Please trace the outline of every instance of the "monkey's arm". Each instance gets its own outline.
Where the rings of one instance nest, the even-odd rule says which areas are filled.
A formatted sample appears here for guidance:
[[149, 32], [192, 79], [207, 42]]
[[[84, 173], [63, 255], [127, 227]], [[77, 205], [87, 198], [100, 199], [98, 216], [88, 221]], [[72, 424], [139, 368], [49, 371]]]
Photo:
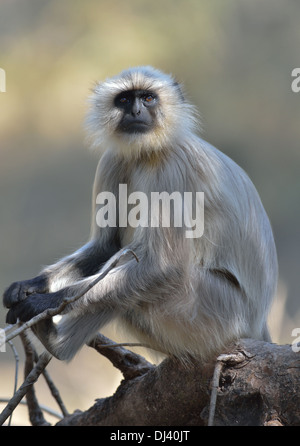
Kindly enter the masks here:
[[110, 246], [103, 244], [101, 248], [97, 242], [92, 240], [72, 254], [60, 260], [56, 263], [47, 267], [36, 277], [31, 279], [12, 283], [5, 292], [3, 296], [3, 303], [5, 307], [10, 308], [32, 295], [48, 293], [49, 291], [54, 292], [82, 278], [93, 274], [98, 271], [101, 265], [106, 262], [117, 249], [116, 245], [112, 240]]
[[[162, 253], [162, 248], [153, 246], [153, 252], [143, 252], [143, 246], [129, 246], [127, 247], [131, 249], [137, 254], [139, 260], [138, 264], [129, 253], [121, 265], [114, 269], [102, 280], [76, 302], [66, 307], [66, 313], [72, 309], [78, 310], [82, 314], [89, 312], [97, 307], [97, 311], [101, 312], [101, 308], [106, 306], [120, 310], [134, 304], [138, 301], [148, 302], [153, 299], [162, 297], [166, 288], [175, 288], [180, 285], [181, 279], [180, 269], [185, 269], [183, 265], [176, 265], [176, 253], [177, 250], [174, 245], [172, 252], [166, 253]], [[74, 296], [83, 291], [98, 275], [92, 275], [84, 279], [78, 281], [53, 292], [42, 294], [33, 294], [13, 306], [8, 313], [7, 318], [7, 322], [14, 323], [18, 318], [22, 321], [26, 321], [38, 314], [49, 308], [54, 308], [59, 305], [63, 298]], [[165, 270], [161, 268], [157, 259], [168, 256], [173, 258], [172, 262]], [[114, 260], [114, 256], [112, 256], [109, 262]]]

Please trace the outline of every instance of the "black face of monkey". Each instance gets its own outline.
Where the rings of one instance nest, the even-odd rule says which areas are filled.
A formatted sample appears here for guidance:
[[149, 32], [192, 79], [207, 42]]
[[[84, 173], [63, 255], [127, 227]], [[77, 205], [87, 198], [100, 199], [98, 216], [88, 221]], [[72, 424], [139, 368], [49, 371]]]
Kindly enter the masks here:
[[152, 130], [155, 122], [155, 113], [158, 102], [158, 96], [151, 91], [143, 90], [127, 90], [117, 95], [114, 101], [114, 105], [123, 112], [122, 117], [118, 126], [118, 131], [129, 133], [145, 133]]

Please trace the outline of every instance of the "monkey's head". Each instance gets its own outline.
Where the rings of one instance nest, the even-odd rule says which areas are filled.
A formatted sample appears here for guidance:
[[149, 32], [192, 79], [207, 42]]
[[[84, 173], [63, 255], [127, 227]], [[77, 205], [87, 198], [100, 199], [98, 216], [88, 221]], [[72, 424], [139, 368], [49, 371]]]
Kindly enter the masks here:
[[183, 141], [184, 135], [188, 136], [194, 129], [195, 123], [195, 109], [184, 98], [180, 85], [171, 77], [149, 66], [128, 69], [116, 76], [96, 85], [90, 99], [91, 107], [87, 117], [87, 126], [93, 137], [93, 145], [113, 149], [128, 155], [139, 155], [142, 151], [148, 153], [159, 150], [171, 148], [178, 140]]

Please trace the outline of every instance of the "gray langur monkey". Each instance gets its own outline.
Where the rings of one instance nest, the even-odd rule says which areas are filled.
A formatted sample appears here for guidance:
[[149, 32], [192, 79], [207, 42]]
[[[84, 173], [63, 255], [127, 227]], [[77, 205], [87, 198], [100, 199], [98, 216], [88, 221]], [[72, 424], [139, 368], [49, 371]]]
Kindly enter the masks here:
[[[148, 66], [129, 69], [95, 86], [87, 119], [87, 125], [95, 146], [100, 146], [103, 152], [98, 165], [94, 184], [91, 234], [88, 242], [74, 253], [47, 267], [34, 279], [13, 283], [4, 294], [4, 304], [8, 309], [7, 322], [26, 321], [48, 308], [56, 308], [64, 297], [76, 295], [95, 279], [101, 270], [124, 247], [133, 250], [139, 259], [138, 264], [132, 255], [125, 255], [117, 266], [81, 298], [66, 307], [60, 322], [56, 324], [50, 319], [38, 323], [35, 332], [49, 352], [59, 359], [68, 360], [108, 322], [115, 319], [143, 343], [160, 352], [186, 361], [190, 356], [205, 360], [222, 349], [229, 342], [242, 336], [270, 341], [267, 318], [277, 281], [277, 257], [270, 223], [254, 186], [243, 170], [227, 156], [196, 135], [197, 121], [194, 107], [187, 102], [178, 83], [170, 76]], [[104, 190], [118, 199], [120, 185], [126, 185], [128, 194], [140, 191], [150, 200], [152, 192], [204, 193], [204, 231], [201, 237], [186, 237], [186, 227], [175, 224], [174, 217], [169, 227], [162, 225], [160, 215], [158, 225], [144, 224], [133, 226], [120, 224], [122, 209], [116, 208], [116, 225], [99, 225], [99, 212], [107, 202], [100, 202], [97, 198]]]

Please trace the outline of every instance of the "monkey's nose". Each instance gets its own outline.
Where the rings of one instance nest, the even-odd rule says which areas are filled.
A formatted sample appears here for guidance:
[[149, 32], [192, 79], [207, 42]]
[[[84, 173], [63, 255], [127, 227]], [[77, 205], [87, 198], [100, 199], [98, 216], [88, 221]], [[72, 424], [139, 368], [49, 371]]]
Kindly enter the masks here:
[[131, 112], [131, 115], [134, 117], [139, 116], [141, 112], [140, 107], [140, 105], [138, 99], [136, 99], [133, 104]]

